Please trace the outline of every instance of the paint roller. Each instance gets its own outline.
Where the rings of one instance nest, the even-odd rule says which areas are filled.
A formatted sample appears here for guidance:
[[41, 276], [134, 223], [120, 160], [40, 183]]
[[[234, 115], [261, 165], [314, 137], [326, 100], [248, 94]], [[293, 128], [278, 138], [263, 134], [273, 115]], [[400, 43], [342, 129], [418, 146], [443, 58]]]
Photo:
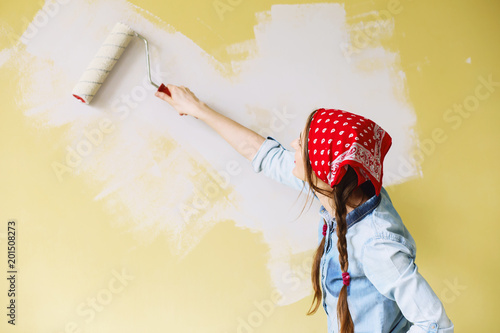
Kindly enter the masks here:
[[138, 37], [144, 41], [146, 52], [146, 66], [149, 82], [161, 92], [171, 95], [169, 90], [163, 83], [159, 86], [151, 80], [151, 76], [149, 52], [149, 48], [148, 41], [142, 36], [123, 23], [117, 22], [103, 43], [95, 56], [72, 91], [73, 96], [85, 104], [89, 104], [100, 88], [110, 72], [119, 59], [134, 36]]

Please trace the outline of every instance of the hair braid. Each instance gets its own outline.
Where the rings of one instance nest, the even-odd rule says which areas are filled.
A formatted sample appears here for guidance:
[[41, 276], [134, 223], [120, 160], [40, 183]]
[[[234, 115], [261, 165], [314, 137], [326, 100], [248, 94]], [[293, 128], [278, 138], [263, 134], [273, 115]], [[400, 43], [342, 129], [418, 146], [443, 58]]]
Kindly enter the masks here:
[[[347, 224], [346, 220], [347, 212], [347, 204], [354, 209], [359, 205], [353, 205], [348, 201], [351, 195], [357, 187], [358, 180], [357, 175], [353, 168], [347, 165], [347, 171], [338, 184], [328, 191], [316, 186], [312, 178], [313, 171], [310, 163], [307, 146], [308, 145], [304, 145], [303, 150], [305, 172], [306, 180], [310, 189], [310, 193], [314, 191], [330, 197], [334, 204], [335, 210], [337, 242], [337, 246], [339, 253], [339, 261], [342, 272], [347, 272], [349, 266], [346, 237], [347, 231]], [[324, 236], [314, 254], [314, 259], [312, 267], [311, 276], [314, 293], [312, 304], [306, 315], [311, 315], [315, 313], [321, 303], [322, 297], [322, 293], [320, 281], [320, 263], [324, 251], [325, 241]], [[337, 306], [337, 316], [339, 320], [340, 328], [341, 333], [354, 333], [354, 324], [349, 309], [347, 299], [347, 286], [343, 285], [340, 291]], [[370, 196], [374, 193], [374, 188], [372, 182], [368, 181], [360, 186], [364, 194]], [[308, 116], [306, 123], [305, 134], [306, 141], [308, 137], [310, 124], [317, 109]]]
[[[347, 229], [346, 217], [347, 213], [346, 203], [350, 195], [354, 189], [353, 182], [348, 182], [350, 177], [346, 174], [342, 180], [343, 184], [338, 184], [333, 197], [336, 209], [335, 210], [336, 222], [337, 246], [339, 253], [339, 261], [341, 269], [343, 273], [347, 272], [349, 264], [348, 257], [346, 237]], [[354, 326], [347, 302], [347, 286], [343, 284], [339, 294], [337, 306], [337, 316], [339, 320], [340, 328], [341, 333], [354, 333]], [[350, 176], [352, 177], [352, 172]]]

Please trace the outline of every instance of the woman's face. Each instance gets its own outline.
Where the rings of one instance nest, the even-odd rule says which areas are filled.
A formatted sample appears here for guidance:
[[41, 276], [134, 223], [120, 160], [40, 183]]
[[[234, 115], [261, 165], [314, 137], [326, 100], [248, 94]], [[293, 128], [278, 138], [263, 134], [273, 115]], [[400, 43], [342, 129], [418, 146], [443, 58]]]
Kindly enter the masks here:
[[292, 172], [294, 176], [304, 181], [306, 181], [305, 176], [304, 163], [303, 150], [303, 146], [307, 144], [308, 143], [303, 141], [305, 141], [305, 136], [304, 138], [305, 130], [301, 131], [299, 137], [293, 141], [292, 141], [291, 145], [295, 150], [295, 166]]

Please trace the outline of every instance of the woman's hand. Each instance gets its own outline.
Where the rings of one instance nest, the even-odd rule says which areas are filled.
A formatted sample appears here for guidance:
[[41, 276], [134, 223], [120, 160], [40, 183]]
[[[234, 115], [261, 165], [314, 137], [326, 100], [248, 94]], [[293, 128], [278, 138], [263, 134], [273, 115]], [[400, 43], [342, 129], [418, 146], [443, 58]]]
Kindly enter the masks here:
[[197, 98], [187, 87], [181, 86], [176, 86], [171, 84], [167, 84], [166, 86], [170, 92], [171, 97], [166, 94], [162, 92], [157, 91], [154, 95], [167, 102], [179, 112], [179, 115], [190, 115], [198, 119], [199, 117], [203, 116], [206, 109], [205, 107], [206, 105]]

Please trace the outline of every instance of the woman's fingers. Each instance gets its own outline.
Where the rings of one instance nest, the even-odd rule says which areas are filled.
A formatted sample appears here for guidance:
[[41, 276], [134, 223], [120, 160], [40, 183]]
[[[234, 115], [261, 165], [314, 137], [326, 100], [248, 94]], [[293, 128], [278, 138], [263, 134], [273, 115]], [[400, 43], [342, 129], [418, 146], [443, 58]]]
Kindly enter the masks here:
[[160, 98], [170, 103], [170, 102], [172, 99], [171, 97], [166, 94], [162, 92], [157, 91], [155, 94], [155, 96]]
[[[170, 104], [173, 104], [171, 103], [173, 100], [173, 96], [170, 96], [162, 91], [158, 90], [154, 95], [166, 101]], [[172, 91], [175, 90], [175, 86], [170, 84], [166, 84], [168, 85], [165, 85], [170, 93], [171, 95], [172, 93]]]

